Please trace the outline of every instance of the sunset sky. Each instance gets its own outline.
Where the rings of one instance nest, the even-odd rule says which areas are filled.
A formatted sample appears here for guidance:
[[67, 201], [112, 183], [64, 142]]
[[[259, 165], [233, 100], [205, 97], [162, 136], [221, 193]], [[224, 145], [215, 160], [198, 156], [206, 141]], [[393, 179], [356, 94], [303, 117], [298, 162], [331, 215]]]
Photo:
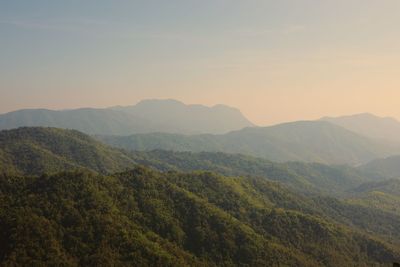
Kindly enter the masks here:
[[258, 124], [265, 125], [286, 121], [367, 112], [400, 118], [400, 0], [273, 0], [179, 0], [142, 0], [70, 0], [66, 1], [44, 0], [13, 0], [0, 2], [0, 113], [23, 108], [45, 108], [58, 109], [84, 107], [104, 107], [118, 105], [131, 105], [148, 98], [173, 98], [188, 103], [198, 103], [207, 105], [222, 104], [238, 107], [249, 119]]

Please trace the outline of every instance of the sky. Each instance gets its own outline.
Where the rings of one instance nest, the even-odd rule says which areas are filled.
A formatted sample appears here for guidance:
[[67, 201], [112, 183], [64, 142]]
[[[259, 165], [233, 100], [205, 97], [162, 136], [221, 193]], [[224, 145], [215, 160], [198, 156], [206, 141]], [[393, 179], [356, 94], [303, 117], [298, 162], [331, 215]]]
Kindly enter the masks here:
[[281, 122], [367, 112], [400, 119], [400, 1], [396, 0], [225, 0], [141, 0], [34, 0], [0, 0], [0, 113], [25, 108], [42, 108], [59, 109], [85, 107], [105, 107], [119, 105], [131, 105], [148, 98], [173, 98], [189, 104], [225, 104], [239, 108], [249, 119], [260, 125], [268, 125]]

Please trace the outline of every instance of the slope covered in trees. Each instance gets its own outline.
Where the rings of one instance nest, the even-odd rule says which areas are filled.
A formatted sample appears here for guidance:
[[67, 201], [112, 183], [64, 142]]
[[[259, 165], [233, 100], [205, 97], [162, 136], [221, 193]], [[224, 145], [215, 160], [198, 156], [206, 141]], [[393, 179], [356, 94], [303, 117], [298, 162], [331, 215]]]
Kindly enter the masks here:
[[113, 146], [134, 150], [149, 150], [160, 149], [178, 151], [207, 152], [216, 152], [239, 153], [281, 162], [290, 161], [296, 161], [315, 162], [331, 164], [344, 164], [357, 165], [377, 158], [395, 154], [400, 150], [400, 145], [390, 145], [373, 140], [327, 122], [320, 121], [314, 122], [308, 121], [283, 124], [269, 127], [248, 128], [223, 135], [178, 135], [161, 133], [147, 134], [139, 134], [125, 137], [117, 136], [103, 136], [98, 138]]
[[308, 205], [306, 200], [264, 179], [224, 177], [216, 174], [200, 172], [189, 174], [183, 174], [174, 172], [160, 173], [141, 167], [132, 171], [106, 176], [85, 172], [61, 173], [49, 176], [19, 177], [3, 175], [0, 180], [0, 221], [2, 230], [0, 236], [0, 259], [3, 266], [24, 265], [67, 265], [71, 266], [106, 265], [165, 266], [350, 266], [367, 266], [390, 263], [400, 256], [399, 249], [375, 237], [356, 231], [327, 219], [302, 210]]
[[229, 176], [244, 176], [263, 177], [275, 181], [280, 182], [299, 192], [306, 193], [323, 193], [333, 195], [340, 195], [349, 190], [373, 179], [362, 172], [354, 168], [346, 166], [331, 166], [315, 163], [290, 162], [284, 163], [276, 163], [264, 159], [238, 154], [229, 154], [218, 152], [202, 152], [198, 153], [188, 152], [178, 152], [159, 150], [152, 151], [136, 151], [129, 154], [137, 163], [155, 168], [162, 171], [174, 170], [188, 172], [192, 171], [205, 170], [216, 172]]
[[381, 210], [400, 215], [400, 179], [391, 179], [378, 182], [372, 182], [363, 184], [356, 188], [351, 191], [351, 197], [349, 198], [349, 202], [355, 204], [361, 205], [365, 207], [372, 207]]
[[56, 172], [63, 170], [71, 170], [79, 168], [85, 168], [103, 173], [110, 173], [131, 168], [134, 166], [134, 161], [123, 152], [109, 147], [101, 143], [86, 135], [74, 130], [65, 130], [53, 128], [19, 128], [19, 129], [0, 131], [0, 172], [10, 172], [29, 175]]
[[[127, 265], [133, 262], [138, 266], [175, 266], [177, 262], [181, 266], [266, 266], [284, 264], [291, 266], [367, 266], [399, 259], [400, 215], [395, 208], [397, 204], [396, 181], [371, 182], [372, 178], [356, 168], [297, 162], [277, 163], [249, 156], [207, 152], [199, 153], [166, 151], [128, 152], [113, 149], [78, 131], [49, 128], [23, 128], [0, 132], [0, 160], [1, 164], [0, 193], [0, 237], [1, 265], [49, 264], [54, 265]], [[391, 200], [384, 202], [369, 198], [370, 191], [385, 193]], [[131, 171], [105, 176], [98, 174], [121, 171], [139, 164], [146, 165], [154, 170], [141, 167]], [[50, 172], [80, 169], [80, 171], [37, 176], [31, 174]], [[202, 171], [205, 170], [221, 173], [227, 176]]]
[[280, 182], [300, 192], [307, 193], [324, 193], [334, 195], [339, 195], [344, 192], [360, 185], [366, 182], [373, 181], [375, 177], [365, 175], [362, 171], [347, 166], [330, 166], [314, 163], [289, 162], [285, 163], [276, 163], [260, 158], [236, 154], [232, 154], [205, 152], [198, 153], [165, 151], [160, 150], [145, 152], [127, 152], [109, 147], [86, 135], [73, 130], [67, 130], [52, 128], [21, 128], [13, 130], [0, 132], [0, 172], [4, 172], [30, 175], [34, 174], [49, 173], [67, 170], [73, 170], [83, 168], [102, 173], [112, 173], [132, 168], [139, 164], [149, 166], [161, 171], [177, 170], [187, 172], [201, 170], [207, 170], [230, 176], [257, 176]]
[[258, 176], [281, 182], [301, 192], [320, 192], [332, 194], [337, 194], [371, 180], [359, 171], [350, 167], [340, 166], [331, 166], [309, 163], [274, 163], [264, 159], [247, 156], [221, 153], [199, 153], [164, 151], [159, 150], [147, 152], [125, 152], [105, 145], [86, 135], [73, 130], [33, 127], [35, 128], [22, 128], [0, 132], [0, 172], [10, 172], [29, 175], [79, 169], [84, 168], [102, 173], [112, 173], [132, 168], [138, 164], [150, 166], [158, 170], [165, 171], [172, 170], [185, 171], [208, 170], [231, 176]]

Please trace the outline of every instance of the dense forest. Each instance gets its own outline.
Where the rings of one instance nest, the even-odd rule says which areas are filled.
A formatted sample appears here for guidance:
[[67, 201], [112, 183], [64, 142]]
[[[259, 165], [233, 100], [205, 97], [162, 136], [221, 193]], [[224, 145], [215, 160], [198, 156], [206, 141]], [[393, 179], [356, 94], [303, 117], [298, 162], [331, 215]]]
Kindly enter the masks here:
[[65, 172], [48, 176], [22, 177], [2, 175], [1, 180], [1, 252], [0, 258], [3, 266], [52, 265], [90, 266], [100, 264], [105, 266], [116, 265], [157, 266], [271, 266], [283, 264], [291, 266], [364, 266], [387, 263], [398, 259], [400, 252], [398, 248], [376, 237], [361, 233], [319, 216], [301, 212], [307, 202], [274, 183], [261, 179], [223, 177], [217, 174], [200, 172], [187, 174], [173, 172], [161, 173], [139, 167], [131, 171], [105, 176], [83, 171], [79, 172]]
[[354, 168], [343, 166], [331, 166], [314, 163], [291, 162], [287, 163], [275, 163], [268, 160], [237, 154], [229, 154], [217, 152], [204, 152], [200, 153], [165, 151], [161, 150], [134, 152], [129, 152], [107, 146], [86, 135], [74, 130], [65, 130], [53, 128], [21, 128], [13, 130], [0, 131], [0, 172], [12, 172], [22, 175], [29, 175], [56, 172], [60, 170], [74, 170], [78, 168], [87, 169], [105, 174], [113, 173], [130, 169], [137, 165], [146, 165], [161, 171], [175, 170], [182, 171], [208, 170], [230, 176], [259, 176], [284, 183], [296, 190], [306, 192], [320, 192], [337, 194], [374, 179], [362, 171]]
[[364, 183], [375, 180], [376, 176], [372, 177], [361, 170], [343, 165], [332, 166], [316, 163], [293, 162], [277, 163], [267, 160], [250, 156], [238, 154], [229, 154], [218, 152], [202, 152], [198, 153], [188, 152], [179, 152], [159, 150], [152, 151], [142, 151], [130, 152], [129, 155], [134, 161], [143, 165], [150, 166], [158, 170], [165, 171], [171, 170], [186, 171], [208, 170], [230, 176], [250, 176], [263, 177], [283, 183], [294, 190], [308, 194], [313, 193], [322, 193], [337, 196], [343, 194], [348, 190]]
[[132, 168], [134, 164], [133, 160], [117, 149], [113, 149], [94, 140], [90, 137], [75, 130], [65, 130], [54, 128], [41, 128], [39, 127], [31, 128], [26, 127], [13, 130], [0, 131], [0, 172], [13, 172], [17, 174], [28, 174], [28, 175], [57, 172], [61, 170], [73, 170], [79, 168], [83, 168], [102, 173], [110, 173], [127, 169]]
[[0, 266], [248, 266], [389, 266], [392, 262], [400, 260], [400, 214], [398, 210], [400, 181], [395, 179], [385, 179], [384, 173], [375, 178], [361, 168], [296, 162], [280, 163], [238, 154], [175, 152], [169, 151], [129, 152], [109, 147], [78, 131], [50, 128], [22, 128], [0, 133]]

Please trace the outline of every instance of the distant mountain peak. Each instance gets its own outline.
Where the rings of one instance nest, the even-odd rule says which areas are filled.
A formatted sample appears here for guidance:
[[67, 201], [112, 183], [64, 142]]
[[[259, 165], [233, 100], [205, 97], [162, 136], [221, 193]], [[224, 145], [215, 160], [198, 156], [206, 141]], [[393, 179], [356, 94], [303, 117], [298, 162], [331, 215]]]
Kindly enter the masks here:
[[170, 98], [166, 99], [146, 99], [139, 101], [136, 105], [136, 106], [140, 105], [157, 104], [167, 104], [182, 105], [186, 105], [186, 104], [182, 102], [175, 99], [171, 99]]
[[[218, 104], [211, 106], [209, 106], [201, 104], [187, 104], [181, 101], [174, 99], [169, 98], [165, 99], [145, 99], [138, 102], [135, 106], [157, 105], [173, 105], [181, 107], [189, 107], [187, 108], [195, 107], [207, 109], [212, 109], [229, 110], [233, 110], [241, 112], [238, 108], [223, 104]], [[120, 106], [118, 107], [122, 107], [124, 106]]]
[[241, 112], [238, 108], [229, 106], [224, 104], [217, 104], [211, 107], [213, 109], [230, 110], [234, 110], [240, 112]]

